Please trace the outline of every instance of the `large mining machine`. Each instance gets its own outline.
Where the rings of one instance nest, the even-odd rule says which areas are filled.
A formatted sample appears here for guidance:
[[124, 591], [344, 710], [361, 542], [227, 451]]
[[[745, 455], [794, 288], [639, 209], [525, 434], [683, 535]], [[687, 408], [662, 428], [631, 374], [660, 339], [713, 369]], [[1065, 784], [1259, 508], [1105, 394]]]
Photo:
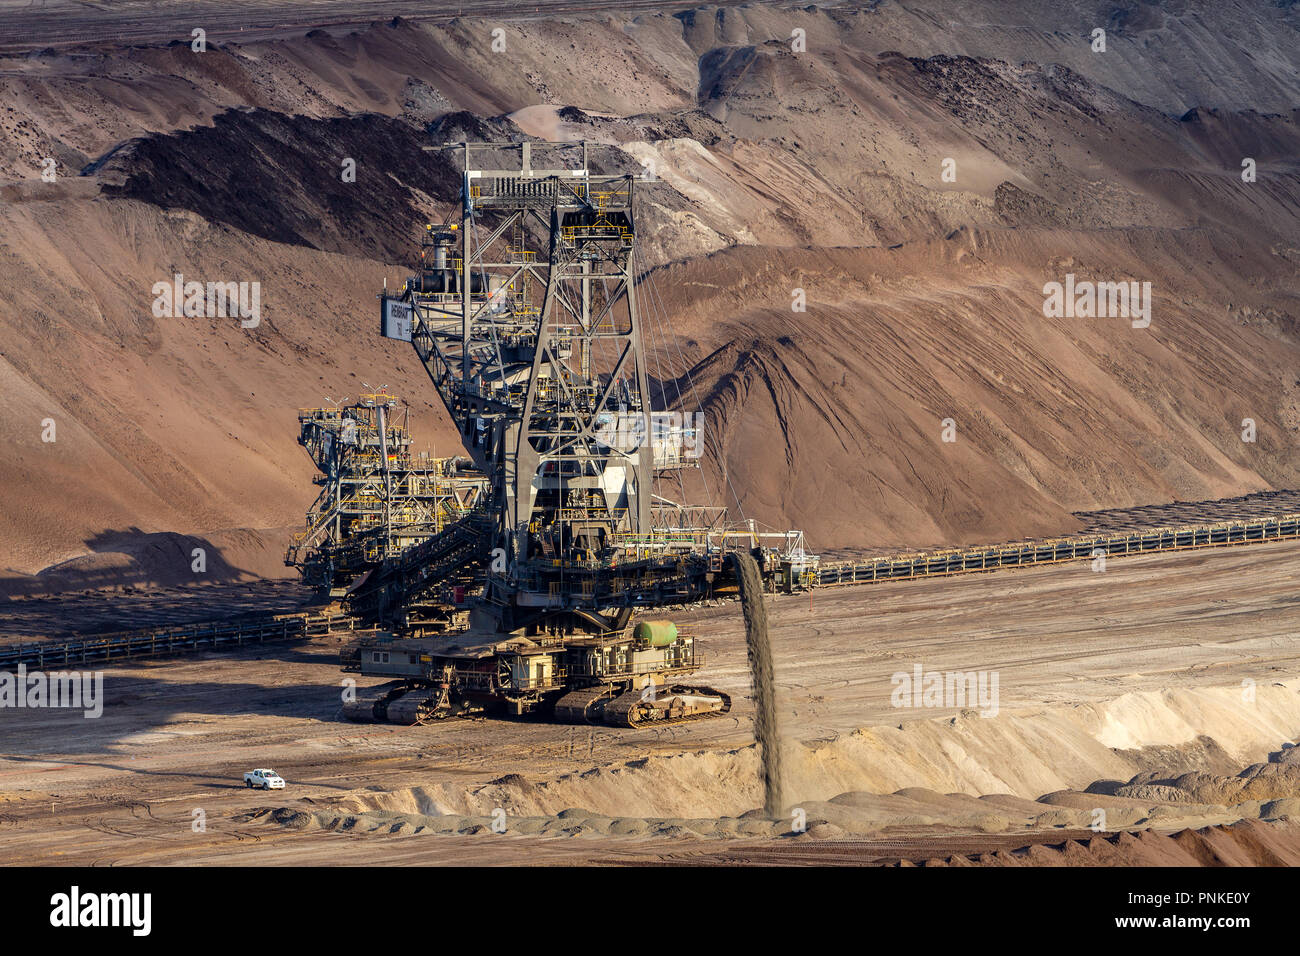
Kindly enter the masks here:
[[299, 569], [304, 584], [314, 588], [322, 599], [341, 599], [385, 562], [432, 538], [484, 504], [488, 481], [467, 458], [436, 458], [412, 452], [408, 406], [385, 391], [362, 394], [354, 403], [299, 410], [299, 443], [307, 450], [319, 473], [314, 481], [321, 489], [306, 518], [306, 529], [293, 537], [284, 562]]
[[[730, 526], [721, 508], [687, 508], [658, 493], [656, 483], [677, 468], [698, 466], [699, 427], [678, 414], [652, 411], [636, 260], [636, 176], [592, 173], [585, 144], [552, 145], [456, 145], [463, 180], [460, 215], [426, 229], [417, 272], [397, 291], [380, 295], [381, 333], [411, 343], [458, 430], [474, 474], [485, 476], [483, 500], [426, 538], [387, 556], [349, 586], [344, 603], [386, 630], [345, 650], [344, 669], [392, 679], [345, 706], [349, 718], [411, 723], [429, 718], [492, 711], [616, 725], [661, 724], [726, 713], [728, 695], [686, 681], [704, 663], [694, 637], [654, 612], [703, 599], [735, 582], [735, 553], [757, 556], [769, 581], [797, 586], [807, 580], [816, 559], [804, 554], [799, 532], [783, 534], [779, 547], [765, 547], [752, 525]], [[549, 167], [533, 166], [534, 148], [552, 160]]]

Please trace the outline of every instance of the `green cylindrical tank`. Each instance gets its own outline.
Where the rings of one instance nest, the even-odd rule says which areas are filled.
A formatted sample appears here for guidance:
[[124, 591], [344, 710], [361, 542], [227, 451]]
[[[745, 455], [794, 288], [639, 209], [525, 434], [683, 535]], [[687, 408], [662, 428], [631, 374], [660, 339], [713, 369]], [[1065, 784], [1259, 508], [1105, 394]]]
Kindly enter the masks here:
[[679, 637], [676, 625], [670, 621], [642, 621], [637, 624], [634, 633], [635, 639], [654, 647], [666, 647], [675, 643]]

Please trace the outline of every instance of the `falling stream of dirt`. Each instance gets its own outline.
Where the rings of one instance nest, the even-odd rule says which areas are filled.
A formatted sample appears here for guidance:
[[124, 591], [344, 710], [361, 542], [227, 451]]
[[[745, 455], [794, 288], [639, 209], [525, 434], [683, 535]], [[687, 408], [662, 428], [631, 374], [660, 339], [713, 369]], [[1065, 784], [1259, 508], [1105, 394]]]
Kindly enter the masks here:
[[755, 709], [755, 734], [761, 753], [761, 769], [765, 799], [765, 813], [774, 818], [782, 812], [783, 804], [781, 789], [781, 755], [776, 713], [773, 669], [761, 575], [755, 559], [747, 553], [735, 553], [737, 576], [746, 628], [747, 650]]

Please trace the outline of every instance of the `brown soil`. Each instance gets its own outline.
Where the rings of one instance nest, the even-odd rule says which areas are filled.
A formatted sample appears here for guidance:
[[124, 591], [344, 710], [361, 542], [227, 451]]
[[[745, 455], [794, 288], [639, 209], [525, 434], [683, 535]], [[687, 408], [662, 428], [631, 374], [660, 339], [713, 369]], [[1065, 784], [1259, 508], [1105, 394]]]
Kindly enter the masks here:
[[[903, 7], [799, 9], [772, 6], [508, 19], [508, 53], [492, 54], [481, 18], [377, 19], [402, 3], [368, 5], [376, 20], [309, 31], [326, 9], [303, 3], [259, 3], [262, 27], [239, 39], [213, 3], [168, 12], [140, 3], [119, 15], [76, 7], [64, 24], [99, 43], [0, 55], [1, 282], [9, 327], [0, 356], [0, 487], [0, 565], [18, 593], [108, 582], [179, 584], [190, 572], [181, 546], [146, 552], [159, 534], [209, 542], [213, 581], [284, 573], [270, 530], [296, 527], [311, 497], [310, 464], [294, 445], [296, 409], [382, 382], [414, 402], [416, 436], [445, 454], [458, 448], [411, 349], [379, 339], [367, 312], [385, 278], [400, 282], [408, 241], [453, 201], [452, 180], [420, 143], [534, 135], [592, 140], [600, 169], [657, 169], [641, 209], [642, 257], [655, 271], [643, 296], [655, 378], [669, 402], [705, 412], [712, 453], [690, 496], [728, 505], [773, 527], [802, 526], [815, 549], [926, 546], [1044, 535], [1077, 529], [1073, 512], [1300, 486], [1296, 262], [1300, 256], [1295, 9], [1164, 13], [1115, 23], [1105, 57], [1013, 27], [1034, 5], [1004, 19], [948, 6], [936, 21]], [[1153, 282], [1153, 326], [1042, 317], [1043, 284], [1065, 275]], [[175, 274], [262, 283], [263, 324], [248, 331], [231, 319], [154, 319], [150, 288]], [[122, 48], [113, 31], [188, 34], [195, 11], [213, 15], [214, 46], [198, 55], [183, 42]], [[1173, 31], [1199, 51], [1189, 60], [1144, 39]], [[794, 24], [807, 31], [809, 54], [794, 54], [786, 41]], [[1084, 3], [1065, 18], [1081, 30], [1099, 14]], [[337, 175], [344, 153], [359, 161], [356, 184]], [[1240, 181], [1240, 158], [1258, 161], [1258, 183]], [[55, 184], [39, 180], [44, 157], [60, 163]], [[40, 440], [46, 417], [58, 423], [57, 443]], [[1240, 441], [1244, 418], [1256, 421], [1258, 441]], [[807, 312], [791, 312], [793, 289], [805, 290]], [[956, 182], [940, 178], [944, 158], [956, 160]], [[59, 42], [62, 19], [48, 16], [49, 42]], [[958, 440], [939, 437], [950, 417]]]

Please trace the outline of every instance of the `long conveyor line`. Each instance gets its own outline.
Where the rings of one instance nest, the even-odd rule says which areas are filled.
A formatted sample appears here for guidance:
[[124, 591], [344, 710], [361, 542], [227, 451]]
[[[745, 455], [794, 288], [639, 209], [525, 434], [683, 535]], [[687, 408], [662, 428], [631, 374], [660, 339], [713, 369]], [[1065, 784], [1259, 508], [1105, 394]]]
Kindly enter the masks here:
[[845, 562], [822, 566], [815, 574], [816, 587], [834, 587], [884, 581], [983, 572], [1000, 568], [1044, 564], [1094, 558], [1099, 550], [1108, 557], [1245, 544], [1300, 538], [1300, 514], [1286, 514], [1251, 519], [1103, 534], [1090, 534], [998, 545], [884, 556], [859, 562]]
[[0, 671], [14, 671], [20, 664], [39, 669], [110, 663], [123, 660], [166, 656], [239, 647], [244, 645], [276, 641], [303, 640], [341, 630], [354, 630], [356, 619], [346, 614], [314, 612], [304, 612], [232, 620], [202, 622], [178, 626], [98, 635], [69, 641], [0, 645]]
[[[1007, 567], [1027, 566], [1093, 558], [1099, 548], [1107, 557], [1300, 539], [1300, 513], [1252, 519], [1109, 534], [1092, 534], [1002, 545], [885, 556], [864, 561], [829, 564], [819, 569], [814, 579], [817, 588], [991, 571]], [[31, 668], [63, 667], [184, 654], [275, 641], [301, 640], [357, 627], [357, 619], [344, 613], [305, 612], [229, 621], [205, 622], [173, 627], [101, 635], [70, 641], [0, 645], [0, 672], [14, 670], [21, 664]]]

